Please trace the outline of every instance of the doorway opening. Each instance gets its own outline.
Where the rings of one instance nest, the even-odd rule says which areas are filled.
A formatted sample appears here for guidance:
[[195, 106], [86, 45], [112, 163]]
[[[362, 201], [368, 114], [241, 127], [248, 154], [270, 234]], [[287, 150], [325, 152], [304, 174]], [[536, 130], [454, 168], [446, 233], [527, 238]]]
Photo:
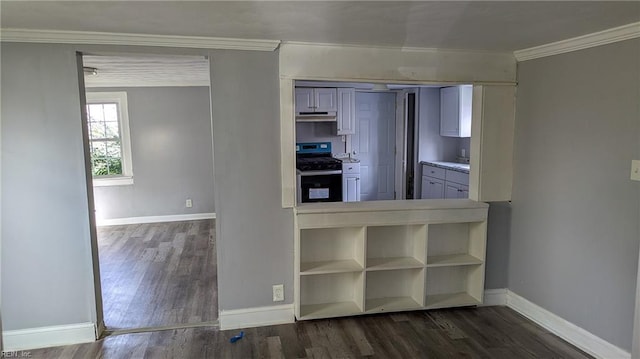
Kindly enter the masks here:
[[82, 73], [81, 96], [87, 177], [90, 186], [89, 203], [93, 227], [94, 267], [99, 322], [109, 331], [129, 331], [141, 328], [172, 327], [190, 325], [217, 324], [217, 270], [213, 189], [213, 150], [208, 58], [201, 56], [175, 56], [136, 54], [81, 54], [78, 60]]

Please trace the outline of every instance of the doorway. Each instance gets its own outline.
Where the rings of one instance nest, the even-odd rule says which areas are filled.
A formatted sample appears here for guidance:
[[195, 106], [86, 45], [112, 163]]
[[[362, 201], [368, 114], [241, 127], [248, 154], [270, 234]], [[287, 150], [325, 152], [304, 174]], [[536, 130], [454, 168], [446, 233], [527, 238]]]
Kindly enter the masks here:
[[202, 56], [175, 56], [134, 54], [83, 54], [78, 63], [84, 76], [81, 82], [83, 121], [87, 175], [90, 188], [90, 212], [94, 214], [92, 226], [97, 226], [93, 241], [97, 292], [98, 312], [103, 315], [107, 329], [113, 331], [212, 323], [217, 321], [217, 273], [213, 192], [213, 149], [210, 108], [209, 69], [208, 59]]

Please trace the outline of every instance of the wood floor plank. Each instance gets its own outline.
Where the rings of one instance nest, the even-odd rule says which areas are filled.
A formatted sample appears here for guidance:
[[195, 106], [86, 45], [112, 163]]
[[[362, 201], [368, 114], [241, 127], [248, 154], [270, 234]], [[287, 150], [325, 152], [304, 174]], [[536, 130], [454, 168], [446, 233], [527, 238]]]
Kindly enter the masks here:
[[298, 322], [293, 324], [244, 329], [244, 338], [232, 344], [228, 340], [241, 330], [222, 331], [205, 327], [111, 336], [94, 343], [30, 351], [32, 358], [62, 359], [73, 358], [103, 358], [107, 359], [134, 358], [203, 358], [328, 358], [499, 358], [561, 358], [582, 359], [590, 356], [505, 307], [483, 307], [407, 312], [405, 320], [398, 321], [395, 315], [383, 314], [367, 316]]
[[98, 235], [100, 267], [103, 295], [105, 324], [111, 329], [119, 329], [216, 321], [217, 317], [217, 273], [214, 219], [182, 222], [141, 224], [105, 227], [99, 227]]

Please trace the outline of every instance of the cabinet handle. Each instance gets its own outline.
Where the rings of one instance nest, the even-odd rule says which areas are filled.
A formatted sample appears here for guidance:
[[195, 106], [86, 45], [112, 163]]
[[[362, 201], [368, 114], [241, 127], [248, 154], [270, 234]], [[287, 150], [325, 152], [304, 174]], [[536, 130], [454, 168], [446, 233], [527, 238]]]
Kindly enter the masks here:
[[354, 179], [357, 181], [358, 181], [361, 179], [359, 178]]
[[429, 182], [429, 184], [433, 184], [432, 185], [436, 183], [432, 182]]

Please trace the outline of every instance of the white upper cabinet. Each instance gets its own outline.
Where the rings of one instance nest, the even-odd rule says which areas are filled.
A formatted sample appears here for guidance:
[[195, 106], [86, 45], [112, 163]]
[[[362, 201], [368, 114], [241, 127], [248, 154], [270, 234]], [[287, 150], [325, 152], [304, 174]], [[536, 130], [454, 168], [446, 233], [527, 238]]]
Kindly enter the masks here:
[[355, 134], [355, 127], [356, 123], [355, 118], [355, 89], [351, 88], [339, 88], [337, 91], [337, 105], [338, 110], [337, 115], [337, 135], [348, 135]]
[[315, 110], [317, 112], [333, 112], [337, 111], [337, 90], [334, 88], [314, 88]]
[[441, 105], [440, 112], [440, 135], [448, 137], [471, 137], [471, 127], [472, 99], [473, 87], [470, 85], [463, 85], [461, 86], [445, 87], [440, 90], [440, 101]]
[[314, 112], [314, 89], [310, 88], [295, 88], [295, 109], [297, 113], [302, 112]]
[[337, 92], [335, 88], [295, 88], [295, 108], [297, 113], [304, 112], [337, 112]]

